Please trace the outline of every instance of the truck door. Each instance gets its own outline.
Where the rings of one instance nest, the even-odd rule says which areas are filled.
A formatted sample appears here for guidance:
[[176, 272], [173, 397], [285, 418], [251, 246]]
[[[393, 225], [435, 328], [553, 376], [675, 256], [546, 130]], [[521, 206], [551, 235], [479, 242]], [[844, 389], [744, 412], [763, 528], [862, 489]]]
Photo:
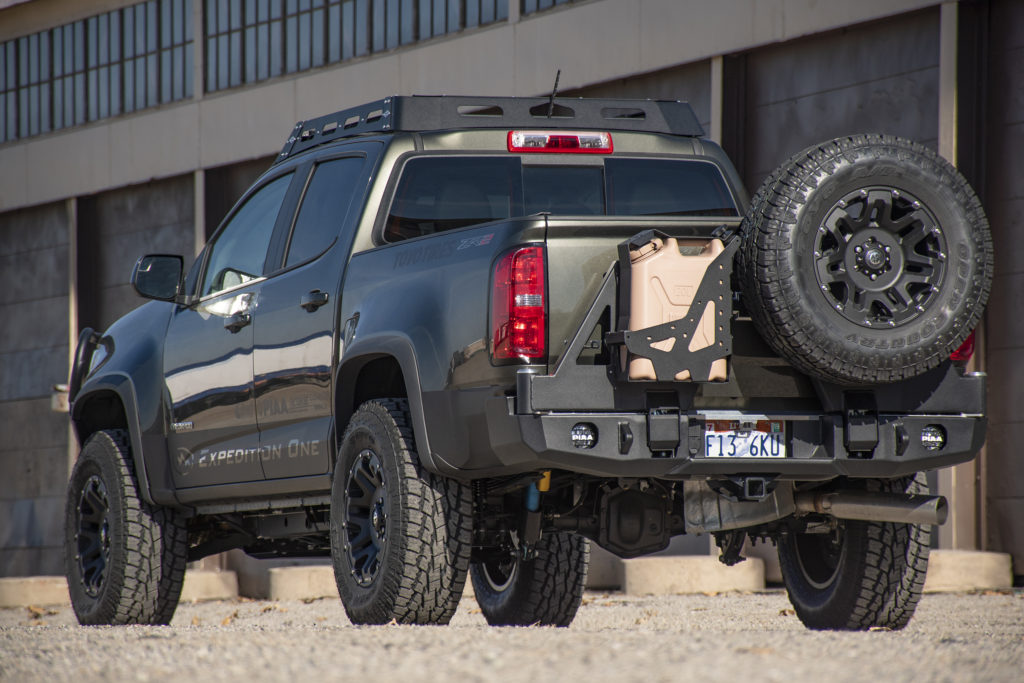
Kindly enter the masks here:
[[294, 174], [288, 173], [272, 178], [254, 191], [213, 238], [197, 285], [198, 303], [190, 307], [179, 306], [170, 320], [164, 352], [164, 371], [171, 409], [170, 452], [175, 485], [180, 488], [263, 479], [253, 391], [253, 319], [273, 231]]
[[254, 319], [255, 346], [254, 351], [255, 406], [265, 477], [271, 479], [327, 473], [333, 457], [332, 426], [333, 369], [336, 356], [336, 333], [341, 284], [357, 222], [361, 198], [370, 178], [366, 155], [353, 152], [317, 162], [302, 195], [294, 224], [285, 226], [274, 240], [278, 272], [260, 284], [259, 306]]

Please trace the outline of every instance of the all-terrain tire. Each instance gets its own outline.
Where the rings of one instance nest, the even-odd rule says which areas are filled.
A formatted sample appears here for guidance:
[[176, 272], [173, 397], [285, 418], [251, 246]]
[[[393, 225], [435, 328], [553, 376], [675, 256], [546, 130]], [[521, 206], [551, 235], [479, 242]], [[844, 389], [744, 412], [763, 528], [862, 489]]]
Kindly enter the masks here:
[[[808, 628], [834, 630], [865, 630], [876, 627], [897, 630], [906, 626], [915, 611], [924, 586], [929, 554], [930, 526], [841, 520], [836, 534], [813, 534], [789, 533], [779, 539], [778, 550], [782, 575], [792, 604], [799, 618]], [[915, 478], [865, 481], [868, 490], [914, 493], [927, 492], [924, 475], [920, 474]]]
[[178, 603], [186, 567], [188, 539], [184, 517], [173, 509], [150, 505], [140, 498], [127, 432], [119, 429], [98, 431], [88, 438], [73, 469], [69, 484], [65, 512], [64, 560], [72, 606], [78, 620], [83, 625], [116, 624], [169, 624]]
[[571, 624], [581, 604], [589, 563], [589, 545], [584, 537], [568, 532], [546, 533], [537, 544], [535, 557], [527, 562], [518, 557], [504, 562], [474, 562], [470, 567], [470, 573], [477, 602], [489, 624], [496, 626], [517, 626], [540, 625], [566, 627]]
[[744, 303], [760, 333], [779, 354], [808, 375], [843, 384], [890, 382], [918, 375], [944, 362], [978, 324], [992, 284], [993, 252], [988, 222], [975, 193], [953, 166], [922, 145], [891, 136], [859, 135], [833, 140], [804, 150], [778, 167], [759, 188], [741, 225], [742, 245], [737, 262]]
[[352, 417], [343, 437], [332, 487], [330, 524], [331, 552], [337, 586], [348, 617], [354, 624], [447, 624], [453, 616], [464, 589], [472, 542], [472, 494], [468, 485], [426, 471], [419, 463], [406, 399], [372, 400], [361, 405]]

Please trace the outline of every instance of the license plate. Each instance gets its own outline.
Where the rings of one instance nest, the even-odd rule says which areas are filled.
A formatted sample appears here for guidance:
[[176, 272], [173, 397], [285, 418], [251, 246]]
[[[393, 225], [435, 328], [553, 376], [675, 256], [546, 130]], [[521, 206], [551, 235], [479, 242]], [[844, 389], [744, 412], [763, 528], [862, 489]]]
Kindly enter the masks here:
[[708, 420], [706, 424], [705, 439], [705, 457], [776, 458], [786, 458], [784, 422], [780, 421], [761, 420], [756, 422], [752, 428], [741, 429], [741, 425], [738, 421]]

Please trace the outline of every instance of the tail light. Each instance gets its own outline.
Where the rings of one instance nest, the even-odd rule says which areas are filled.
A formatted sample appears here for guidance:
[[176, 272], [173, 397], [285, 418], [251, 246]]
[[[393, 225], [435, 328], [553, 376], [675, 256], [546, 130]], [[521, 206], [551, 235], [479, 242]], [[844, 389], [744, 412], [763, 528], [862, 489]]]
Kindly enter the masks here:
[[607, 132], [567, 131], [527, 131], [515, 130], [508, 133], [507, 143], [509, 152], [573, 153], [584, 153], [609, 154], [613, 152], [613, 144], [611, 134]]
[[961, 345], [950, 355], [950, 359], [955, 362], [968, 362], [973, 356], [975, 349], [975, 333], [973, 330]]
[[492, 353], [493, 359], [534, 359], [546, 357], [546, 306], [544, 249], [538, 245], [515, 250], [502, 257], [494, 270], [491, 313]]

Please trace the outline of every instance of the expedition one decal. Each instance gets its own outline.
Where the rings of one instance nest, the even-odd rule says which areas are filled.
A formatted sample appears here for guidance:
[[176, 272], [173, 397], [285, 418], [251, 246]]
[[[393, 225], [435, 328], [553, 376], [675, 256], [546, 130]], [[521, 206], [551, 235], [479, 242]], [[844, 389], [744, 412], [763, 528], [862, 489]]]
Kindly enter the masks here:
[[194, 452], [182, 447], [178, 449], [174, 464], [179, 474], [186, 476], [198, 469], [227, 466], [244, 465], [288, 458], [316, 457], [322, 454], [321, 440], [303, 441], [292, 439], [286, 444], [272, 444], [255, 448], [202, 449]]

